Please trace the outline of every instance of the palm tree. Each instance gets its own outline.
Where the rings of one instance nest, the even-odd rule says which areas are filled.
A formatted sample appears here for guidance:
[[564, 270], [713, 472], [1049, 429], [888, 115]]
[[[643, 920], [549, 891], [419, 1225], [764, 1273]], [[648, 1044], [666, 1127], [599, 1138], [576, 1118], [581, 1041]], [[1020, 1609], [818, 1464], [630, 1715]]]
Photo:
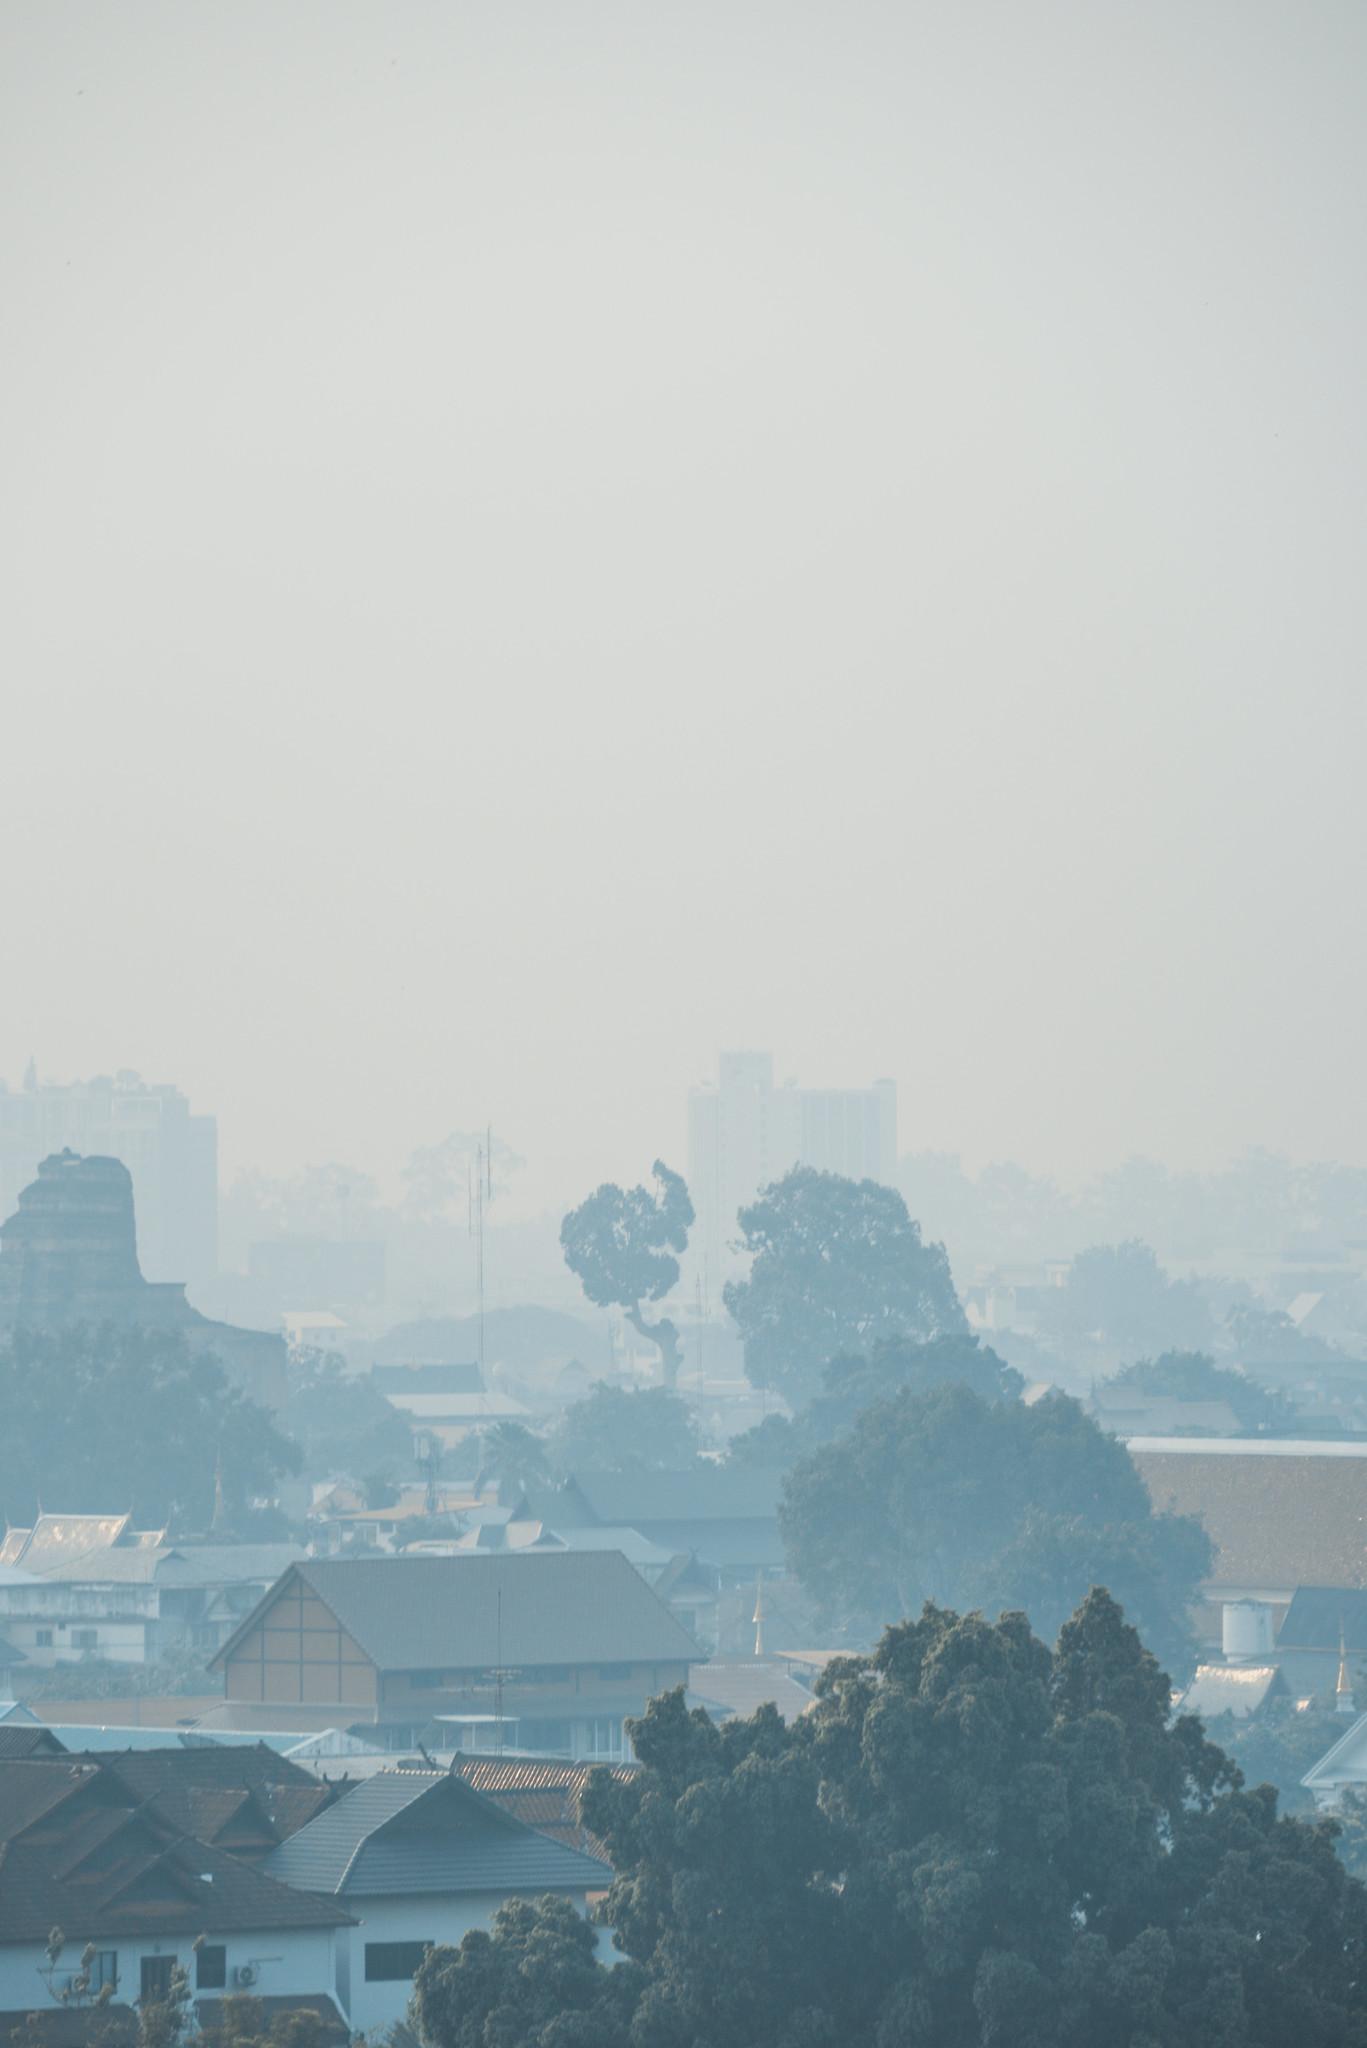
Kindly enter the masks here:
[[476, 1483], [477, 1490], [482, 1491], [487, 1484], [497, 1482], [501, 1501], [507, 1502], [528, 1491], [544, 1488], [553, 1482], [545, 1443], [535, 1432], [520, 1423], [505, 1421], [492, 1424], [480, 1434], [481, 1464]]

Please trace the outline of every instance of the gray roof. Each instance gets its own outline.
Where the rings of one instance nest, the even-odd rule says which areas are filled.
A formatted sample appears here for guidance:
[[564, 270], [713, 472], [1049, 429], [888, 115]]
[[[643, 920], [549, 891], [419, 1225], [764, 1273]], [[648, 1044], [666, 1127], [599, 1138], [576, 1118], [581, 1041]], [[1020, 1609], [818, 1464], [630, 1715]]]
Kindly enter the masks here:
[[[302, 1561], [290, 1569], [336, 1616], [341, 1625], [381, 1671], [634, 1662], [686, 1662], [697, 1653], [691, 1637], [620, 1552], [582, 1553], [530, 1550], [510, 1553]], [[225, 1661], [237, 1638], [218, 1651], [215, 1663]], [[261, 1605], [238, 1631], [239, 1636], [253, 1625]]]
[[261, 1866], [271, 1877], [302, 1891], [353, 1897], [473, 1891], [533, 1895], [548, 1891], [599, 1891], [612, 1883], [609, 1865], [522, 1824], [452, 1773], [385, 1770], [362, 1781], [274, 1851]]

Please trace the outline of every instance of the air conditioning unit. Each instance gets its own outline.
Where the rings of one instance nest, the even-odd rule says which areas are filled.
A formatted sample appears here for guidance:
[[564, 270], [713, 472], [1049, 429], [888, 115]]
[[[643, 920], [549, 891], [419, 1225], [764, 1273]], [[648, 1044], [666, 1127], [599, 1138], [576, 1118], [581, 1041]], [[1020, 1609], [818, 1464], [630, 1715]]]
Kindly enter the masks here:
[[234, 1967], [232, 1974], [234, 1985], [248, 1987], [256, 1983], [259, 1974], [258, 1967], [255, 1963], [247, 1962]]

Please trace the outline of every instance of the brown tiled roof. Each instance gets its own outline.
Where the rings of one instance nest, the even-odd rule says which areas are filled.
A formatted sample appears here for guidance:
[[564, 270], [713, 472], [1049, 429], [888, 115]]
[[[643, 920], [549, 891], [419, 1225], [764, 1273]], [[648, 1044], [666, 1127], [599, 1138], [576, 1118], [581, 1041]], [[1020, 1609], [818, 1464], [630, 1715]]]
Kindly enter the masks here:
[[1157, 1510], [1200, 1517], [1217, 1551], [1209, 1583], [1217, 1587], [1272, 1591], [1305, 1585], [1367, 1587], [1367, 1458], [1288, 1451], [1159, 1451], [1131, 1448], [1131, 1454]]
[[329, 1902], [293, 1891], [233, 1856], [185, 1835], [129, 1790], [110, 1763], [62, 1756], [0, 1761], [0, 1933], [6, 1941], [43, 1940], [54, 1926], [79, 1927], [90, 1936], [152, 1936], [181, 1932], [225, 1932], [336, 1925], [350, 1918]]
[[[600, 1839], [584, 1826], [579, 1817], [579, 1799], [594, 1765], [524, 1760], [472, 1759], [459, 1761], [456, 1767], [465, 1780], [523, 1823], [567, 1845], [608, 1861], [607, 1851]], [[620, 1779], [631, 1778], [638, 1766], [613, 1766], [612, 1775]]]

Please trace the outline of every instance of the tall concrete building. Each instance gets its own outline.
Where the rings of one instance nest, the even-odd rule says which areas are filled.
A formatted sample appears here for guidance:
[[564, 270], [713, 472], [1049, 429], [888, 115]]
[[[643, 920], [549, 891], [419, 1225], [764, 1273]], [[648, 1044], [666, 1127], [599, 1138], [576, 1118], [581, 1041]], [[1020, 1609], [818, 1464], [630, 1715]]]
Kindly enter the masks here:
[[133, 1071], [67, 1084], [40, 1082], [32, 1065], [17, 1091], [0, 1082], [0, 1217], [15, 1210], [21, 1190], [34, 1180], [41, 1160], [65, 1150], [121, 1160], [133, 1178], [141, 1265], [149, 1279], [184, 1282], [192, 1291], [213, 1287], [218, 1265], [217, 1130], [214, 1117], [193, 1114], [185, 1096], [175, 1087], [148, 1085]]
[[892, 1182], [897, 1160], [897, 1106], [895, 1081], [878, 1080], [868, 1089], [812, 1090], [774, 1083], [771, 1054], [739, 1051], [719, 1055], [717, 1083], [690, 1089], [688, 1108], [688, 1181], [697, 1216], [690, 1247], [705, 1297], [714, 1308], [721, 1283], [738, 1262], [727, 1246], [737, 1234], [737, 1213], [759, 1190], [799, 1163], [846, 1176]]

